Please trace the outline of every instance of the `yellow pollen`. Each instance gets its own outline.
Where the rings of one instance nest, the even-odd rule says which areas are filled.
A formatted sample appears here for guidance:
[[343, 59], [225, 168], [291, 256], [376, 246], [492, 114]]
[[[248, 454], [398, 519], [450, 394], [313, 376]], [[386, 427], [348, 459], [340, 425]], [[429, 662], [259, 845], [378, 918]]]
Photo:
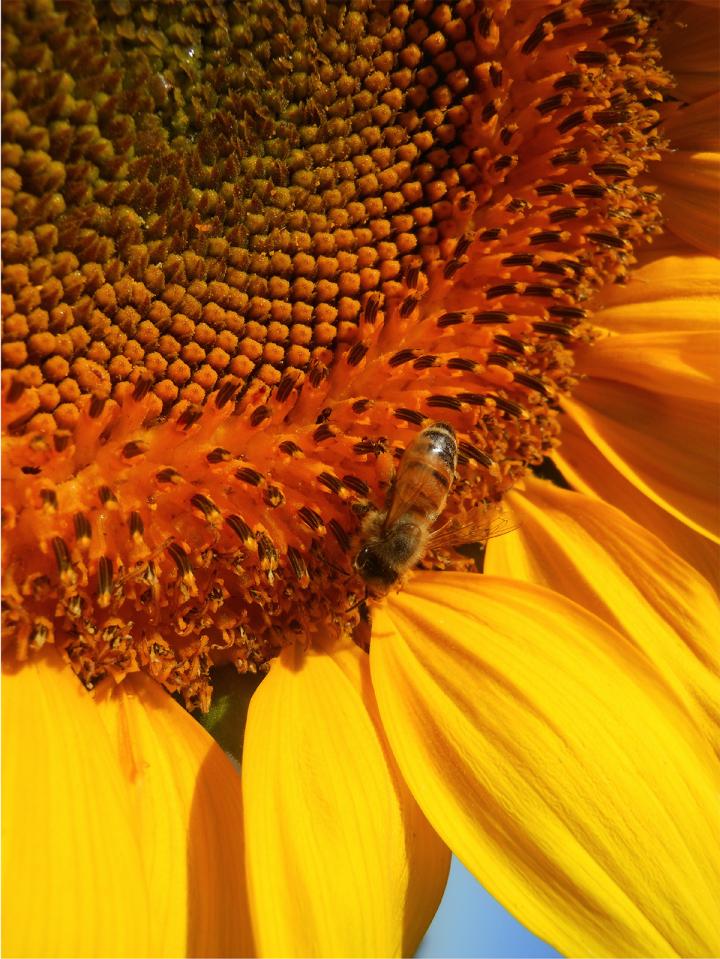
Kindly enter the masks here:
[[[667, 85], [643, 17], [622, 0], [372, 3], [260, 0], [240, 4], [41, 1], [33, 9], [11, 2], [4, 11], [3, 176], [4, 643], [19, 660], [54, 641], [87, 685], [141, 669], [184, 696], [189, 707], [208, 707], [210, 666], [229, 659], [241, 670], [258, 670], [287, 642], [311, 643], [318, 629], [351, 630], [363, 588], [351, 565], [358, 531], [367, 511], [383, 506], [397, 461], [416, 432], [436, 419], [452, 424], [459, 437], [459, 471], [448, 501], [447, 516], [461, 516], [482, 500], [492, 504], [557, 445], [557, 400], [573, 386], [573, 343], [593, 338], [582, 304], [600, 284], [624, 278], [636, 244], [658, 231], [657, 197], [637, 182], [656, 150], [657, 106]], [[448, 551], [427, 558], [435, 566], [463, 566], [467, 561]]]

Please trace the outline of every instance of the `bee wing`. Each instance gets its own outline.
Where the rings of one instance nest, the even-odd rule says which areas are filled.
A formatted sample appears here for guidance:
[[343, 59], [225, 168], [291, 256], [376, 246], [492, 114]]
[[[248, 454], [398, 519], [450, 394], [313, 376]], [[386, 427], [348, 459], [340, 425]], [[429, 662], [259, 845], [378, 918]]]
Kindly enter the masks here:
[[383, 527], [386, 531], [401, 517], [413, 508], [419, 502], [434, 501], [437, 497], [437, 481], [430, 470], [415, 469], [410, 480], [406, 478], [399, 483], [396, 481], [386, 519]]
[[430, 534], [427, 546], [429, 550], [442, 548], [448, 549], [458, 545], [477, 542], [485, 543], [488, 539], [499, 536], [517, 529], [519, 525], [511, 515], [505, 512], [488, 512], [483, 506], [465, 516], [464, 521], [454, 518]]

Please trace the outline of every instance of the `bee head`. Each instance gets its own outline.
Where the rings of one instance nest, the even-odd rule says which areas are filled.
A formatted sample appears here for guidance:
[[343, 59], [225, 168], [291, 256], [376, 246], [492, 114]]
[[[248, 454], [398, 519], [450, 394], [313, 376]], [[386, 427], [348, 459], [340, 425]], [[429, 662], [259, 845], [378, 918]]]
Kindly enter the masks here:
[[398, 574], [384, 559], [380, 552], [371, 544], [366, 544], [361, 547], [355, 558], [354, 564], [356, 569], [369, 586], [382, 587], [386, 589], [390, 588], [398, 579]]

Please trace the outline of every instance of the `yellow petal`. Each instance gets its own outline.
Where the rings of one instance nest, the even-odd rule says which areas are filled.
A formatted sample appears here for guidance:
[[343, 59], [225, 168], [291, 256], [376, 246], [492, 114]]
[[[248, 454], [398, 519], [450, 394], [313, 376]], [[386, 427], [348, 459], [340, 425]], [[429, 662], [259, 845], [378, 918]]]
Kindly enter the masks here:
[[141, 855], [134, 826], [128, 786], [92, 698], [53, 648], [14, 671], [4, 670], [2, 684], [2, 836], [3, 956], [145, 956], [158, 954], [162, 941], [156, 936]]
[[249, 888], [259, 954], [267, 956], [387, 956], [413, 953], [440, 901], [449, 866], [449, 853], [425, 819], [398, 774], [373, 718], [375, 710], [366, 657], [355, 646], [332, 652], [285, 649], [251, 700], [243, 756], [243, 784], [246, 808]]
[[658, 35], [663, 65], [672, 74], [676, 84], [674, 94], [684, 100], [695, 101], [715, 92], [718, 87], [718, 50], [720, 46], [720, 19], [717, 15], [717, 0], [696, 0], [695, 3], [677, 3], [670, 7], [663, 18], [664, 24]]
[[229, 759], [207, 732], [154, 681], [143, 675], [135, 675], [98, 698], [99, 711], [115, 749], [131, 799], [134, 830], [141, 844], [148, 879], [153, 925], [159, 940], [155, 956], [245, 956], [254, 954], [244, 871], [243, 816], [241, 782]]
[[650, 249], [641, 252], [626, 284], [612, 284], [605, 287], [594, 301], [593, 324], [618, 333], [632, 333], [669, 332], [683, 330], [717, 330], [720, 324], [718, 301], [720, 290], [720, 260], [702, 253], [667, 233], [660, 242], [656, 241]]
[[564, 417], [561, 448], [552, 452], [552, 458], [564, 477], [574, 489], [597, 499], [606, 500], [658, 537], [669, 551], [677, 554], [693, 567], [720, 592], [720, 546], [691, 529], [648, 497], [610, 463], [596, 447], [568, 420]]
[[519, 527], [513, 534], [489, 541], [485, 561], [485, 573], [526, 581], [555, 590], [595, 614], [629, 638], [652, 661], [720, 756], [720, 604], [711, 587], [689, 566], [671, 552], [663, 542], [609, 504], [530, 477], [523, 493], [510, 493], [508, 500]]
[[714, 255], [720, 255], [720, 205], [717, 200], [720, 193], [720, 154], [714, 151], [677, 150], [664, 155], [661, 161], [653, 166], [651, 174], [663, 196], [661, 207], [668, 228], [679, 237], [701, 250]]
[[579, 385], [572, 400], [563, 400], [563, 409], [581, 432], [623, 476], [657, 504], [695, 531], [717, 542], [718, 518], [716, 471], [718, 461], [717, 388], [709, 389], [707, 402], [683, 399], [682, 390], [690, 390], [691, 377], [661, 376], [658, 370], [649, 377], [650, 389], [599, 378], [588, 379]]
[[679, 403], [685, 400], [709, 401], [715, 399], [720, 381], [720, 317], [716, 317], [718, 329], [703, 331], [662, 331], [616, 335], [600, 340], [593, 346], [579, 346], [575, 354], [575, 369], [580, 376], [613, 381], [644, 389], [649, 387]]
[[669, 137], [673, 149], [712, 151], [717, 152], [720, 148], [720, 126], [717, 121], [720, 114], [720, 92], [716, 91], [708, 96], [686, 106], [680, 106], [677, 110], [663, 125], [663, 130]]
[[647, 660], [624, 638], [574, 604], [543, 588], [485, 576], [440, 573], [419, 575], [377, 614], [371, 652], [372, 678], [385, 728], [406, 779], [431, 822], [457, 855], [504, 905], [538, 935], [569, 955], [714, 955], [720, 948], [720, 815], [717, 798], [720, 785], [715, 757]]

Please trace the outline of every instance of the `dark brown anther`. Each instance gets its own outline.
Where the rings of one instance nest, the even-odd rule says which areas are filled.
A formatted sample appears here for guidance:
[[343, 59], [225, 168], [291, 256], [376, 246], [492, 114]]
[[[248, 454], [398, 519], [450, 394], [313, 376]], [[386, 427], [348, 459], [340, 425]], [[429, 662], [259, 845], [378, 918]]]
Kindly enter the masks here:
[[465, 357], [451, 357], [446, 363], [447, 369], [468, 372], [473, 372], [477, 366], [477, 362]]
[[153, 383], [152, 379], [149, 377], [141, 377], [136, 381], [133, 393], [133, 398], [137, 401], [142, 400], [148, 393], [152, 387]]
[[566, 133], [585, 122], [585, 115], [584, 111], [575, 111], [566, 117], [557, 125], [557, 129], [561, 134]]
[[304, 454], [302, 450], [296, 443], [291, 440], [285, 440], [280, 443], [278, 447], [283, 454], [293, 457]]
[[63, 452], [68, 446], [72, 438], [71, 433], [64, 431], [57, 431], [53, 436], [53, 441], [55, 449], [58, 453]]
[[568, 219], [572, 219], [578, 216], [585, 209], [582, 207], [562, 207], [551, 212], [549, 216], [549, 220], [554, 223], [561, 222]]
[[598, 244], [610, 248], [623, 250], [629, 248], [628, 242], [622, 238], [613, 234], [602, 232], [589, 232], [584, 235], [589, 239]]
[[364, 316], [366, 321], [371, 324], [375, 322], [381, 303], [382, 298], [381, 294], [374, 293], [369, 296], [364, 308]]
[[484, 123], [489, 122], [493, 117], [497, 115], [497, 111], [498, 109], [496, 101], [493, 99], [486, 103], [481, 112], [481, 118]]
[[509, 323], [509, 315], [503, 311], [483, 311], [473, 315], [473, 323], [479, 325], [505, 324]]
[[308, 379], [313, 387], [318, 388], [329, 375], [329, 369], [323, 364], [316, 364], [318, 365], [311, 366], [308, 372]]
[[608, 61], [608, 55], [602, 51], [585, 50], [574, 53], [574, 58], [575, 62], [581, 65], [593, 67], [600, 67], [606, 65]]
[[559, 231], [554, 231], [546, 230], [533, 234], [530, 238], [531, 245], [542, 245], [546, 244], [557, 243], [562, 240], [562, 233]]
[[103, 412], [106, 402], [106, 398], [102, 396], [93, 395], [89, 406], [89, 416], [94, 419], [99, 417]]
[[227, 524], [244, 544], [247, 545], [254, 541], [254, 536], [252, 531], [245, 521], [235, 514], [231, 514], [226, 519]]
[[261, 485], [264, 479], [263, 475], [256, 470], [250, 467], [240, 467], [235, 473], [235, 477], [248, 485], [256, 487]]
[[554, 196], [562, 194], [566, 189], [564, 184], [553, 182], [547, 182], [537, 187], [535, 191], [537, 195], [541, 197]]
[[412, 349], [403, 349], [393, 355], [388, 361], [388, 365], [394, 368], [399, 366], [416, 358], [417, 352]]
[[416, 266], [413, 266], [408, 269], [406, 277], [406, 283], [409, 289], [413, 290], [417, 288], [417, 286], [420, 274], [420, 267]]
[[84, 545], [90, 541], [92, 534], [92, 529], [90, 523], [83, 513], [80, 512], [75, 514], [74, 519], [74, 527], [76, 540], [79, 545]]
[[526, 353], [526, 346], [520, 341], [504, 334], [497, 334], [494, 338], [495, 343], [505, 347], [513, 352], [523, 355]]
[[499, 284], [491, 287], [485, 292], [486, 299], [492, 299], [517, 293], [517, 284], [513, 283], [505, 283], [503, 284]]
[[346, 361], [349, 366], [355, 367], [360, 363], [368, 351], [368, 347], [363, 342], [356, 342], [349, 350], [346, 355]]
[[342, 491], [342, 482], [335, 476], [323, 470], [316, 478], [316, 479], [319, 484], [337, 495]]
[[370, 493], [370, 486], [361, 479], [351, 474], [347, 474], [343, 476], [343, 483], [361, 497], [368, 497]]
[[209, 452], [206, 456], [207, 461], [212, 464], [229, 461], [232, 457], [232, 455], [228, 450], [218, 447]]
[[61, 537], [53, 537], [52, 543], [58, 570], [61, 576], [72, 568], [70, 556], [66, 543]]
[[361, 398], [353, 403], [351, 407], [353, 414], [360, 415], [367, 411], [367, 409], [371, 406], [373, 401], [367, 398]]
[[418, 302], [418, 298], [414, 296], [408, 296], [401, 304], [399, 311], [400, 317], [405, 318], [409, 317], [417, 306]]
[[473, 406], [482, 406], [486, 404], [488, 400], [488, 396], [481, 394], [467, 392], [457, 393], [457, 397], [460, 402]]
[[214, 503], [209, 498], [202, 494], [198, 493], [193, 495], [190, 501], [192, 506], [198, 509], [208, 520], [212, 520], [216, 518], [220, 515], [218, 510]]
[[297, 381], [297, 376], [295, 375], [285, 374], [278, 385], [276, 393], [276, 398], [279, 403], [284, 403], [290, 396]]
[[564, 337], [570, 337], [572, 334], [572, 328], [559, 323], [545, 322], [544, 321], [533, 323], [533, 329], [538, 332]]
[[572, 306], [559, 305], [557, 306], [552, 306], [548, 308], [548, 313], [553, 316], [557, 316], [566, 319], [584, 320], [587, 316], [587, 311], [581, 308]]
[[528, 253], [515, 253], [517, 254], [512, 254], [502, 259], [501, 264], [505, 266], [532, 266], [535, 260], [535, 255]]
[[579, 164], [581, 160], [581, 153], [580, 149], [567, 149], [569, 150], [560, 151], [551, 158], [551, 165], [556, 167]]
[[413, 362], [413, 368], [417, 370], [422, 370], [431, 368], [435, 366], [438, 358], [433, 355], [427, 354], [419, 357]]
[[498, 160], [493, 163], [493, 169], [498, 172], [512, 167], [516, 161], [516, 158], [512, 155], [506, 154], [501, 156]]
[[401, 420], [421, 427], [427, 418], [420, 411], [404, 408], [398, 408], [393, 411], [393, 415], [397, 418]]
[[544, 383], [538, 378], [531, 375], [520, 372], [514, 372], [514, 380], [520, 384], [525, 386], [530, 389], [536, 391], [546, 398], [550, 395], [548, 390]]
[[466, 253], [470, 246], [472, 242], [471, 238], [467, 236], [463, 236], [458, 240], [454, 255], [458, 258], [462, 257]]
[[267, 533], [263, 531], [259, 531], [256, 535], [256, 539], [258, 548], [258, 557], [262, 566], [266, 569], [273, 570], [277, 568], [279, 560], [279, 553], [272, 540]]
[[563, 105], [563, 96], [561, 93], [557, 93], [540, 102], [535, 109], [543, 116], [551, 113]]
[[316, 444], [327, 440], [333, 438], [336, 434], [333, 428], [328, 423], [323, 423], [313, 432], [313, 440]]
[[349, 551], [351, 543], [349, 535], [347, 533], [337, 520], [333, 518], [329, 522], [328, 527], [338, 543], [342, 552], [346, 553]]
[[625, 164], [618, 162], [606, 162], [593, 165], [592, 169], [594, 173], [601, 177], [610, 176], [616, 177], [624, 179], [629, 178], [630, 174], [630, 168]]
[[588, 184], [575, 185], [572, 190], [573, 196], [577, 198], [603, 198], [607, 192], [607, 187], [600, 184]]
[[178, 571], [183, 579], [192, 576], [193, 571], [189, 556], [182, 547], [177, 542], [172, 542], [167, 546], [167, 551], [173, 559], [176, 564]]
[[518, 404], [501, 396], [493, 395], [492, 398], [499, 409], [511, 416], [523, 418], [527, 416], [526, 410]]
[[516, 366], [516, 358], [505, 353], [495, 352], [490, 352], [487, 357], [487, 361], [488, 365], [492, 365], [501, 366], [505, 368]]
[[306, 583], [308, 579], [308, 572], [306, 564], [300, 552], [294, 547], [290, 545], [287, 552], [289, 563], [298, 581], [302, 583]]
[[495, 88], [499, 88], [502, 84], [503, 80], [503, 71], [501, 65], [493, 62], [489, 67], [489, 76], [492, 84]]
[[131, 537], [136, 538], [142, 537], [144, 530], [144, 524], [141, 515], [137, 511], [133, 511], [130, 513], [129, 524], [129, 529]]
[[220, 386], [215, 396], [215, 402], [216, 408], [221, 409], [231, 401], [239, 388], [240, 384], [233, 380], [225, 380]]
[[[557, 90], [577, 89], [581, 86], [582, 80], [582, 76], [579, 72], [566, 74], [554, 82], [553, 88]], [[580, 112], [580, 123], [584, 118], [584, 113]]]
[[479, 463], [486, 468], [492, 468], [494, 464], [494, 460], [489, 455], [472, 444], [462, 441], [458, 445], [458, 452], [463, 454], [468, 460], [472, 460]]
[[[452, 280], [456, 273], [465, 265], [462, 260], [451, 260], [444, 265], [443, 274], [446, 280]], [[462, 210], [462, 203], [461, 208]]]
[[261, 405], [254, 410], [251, 415], [249, 420], [251, 427], [256, 428], [271, 417], [271, 411], [269, 407], [265, 405]]
[[556, 287], [552, 286], [548, 286], [541, 284], [528, 284], [523, 293], [524, 296], [533, 297], [552, 297]]
[[314, 531], [319, 531], [324, 529], [324, 523], [319, 514], [307, 506], [303, 506], [298, 512], [298, 516], [304, 524]]
[[480, 235], [479, 239], [483, 241], [492, 241], [496, 240], [500, 238], [502, 234], [502, 229], [495, 227], [497, 228], [491, 228], [482, 232]]
[[274, 509], [282, 506], [285, 502], [285, 496], [281, 489], [277, 486], [271, 485], [264, 490], [263, 497], [263, 501], [269, 508]]
[[592, 17], [598, 14], [607, 14], [614, 10], [618, 5], [618, 0], [585, 0], [580, 7], [580, 12], [582, 16], [588, 17]]
[[461, 401], [454, 396], [436, 395], [432, 395], [425, 398], [425, 403], [432, 408], [438, 408], [459, 411], [461, 410]]
[[112, 560], [105, 556], [101, 556], [98, 562], [98, 606], [105, 607], [110, 603], [113, 578], [113, 567]]
[[201, 418], [202, 414], [202, 409], [194, 405], [191, 405], [178, 417], [177, 424], [181, 429], [187, 430]]
[[155, 478], [157, 482], [162, 484], [169, 483], [178, 484], [183, 481], [180, 473], [174, 469], [169, 467], [166, 467], [155, 474]]
[[122, 456], [126, 459], [132, 459], [147, 452], [149, 448], [149, 444], [147, 442], [140, 440], [131, 441], [124, 445], [122, 452]]
[[57, 510], [58, 506], [57, 493], [51, 489], [44, 489], [40, 491], [40, 496], [43, 503], [43, 506], [53, 512]]
[[18, 378], [14, 378], [9, 387], [6, 396], [6, 403], [15, 403], [22, 396], [25, 391], [26, 387], [25, 383]]
[[101, 504], [106, 505], [109, 503], [117, 503], [118, 501], [117, 497], [107, 485], [99, 487], [98, 494]]

